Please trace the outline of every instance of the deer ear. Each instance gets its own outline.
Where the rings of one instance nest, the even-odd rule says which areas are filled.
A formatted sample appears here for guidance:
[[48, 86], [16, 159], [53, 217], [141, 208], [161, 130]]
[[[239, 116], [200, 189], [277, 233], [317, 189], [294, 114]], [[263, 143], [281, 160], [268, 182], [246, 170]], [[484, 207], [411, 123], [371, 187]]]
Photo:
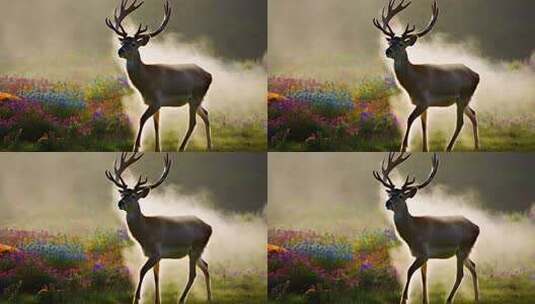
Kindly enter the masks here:
[[417, 192], [417, 188], [414, 188], [410, 189], [407, 193], [406, 191], [405, 196], [409, 198], [413, 198]]
[[408, 46], [412, 46], [416, 43], [417, 39], [417, 36], [410, 36], [409, 38], [405, 40], [405, 41]]
[[147, 197], [150, 192], [150, 188], [144, 188], [143, 190], [138, 193], [140, 194], [138, 194], [140, 198], [144, 198]]
[[146, 46], [150, 39], [150, 36], [146, 35], [147, 36], [143, 36], [139, 39], [137, 41], [140, 46]]

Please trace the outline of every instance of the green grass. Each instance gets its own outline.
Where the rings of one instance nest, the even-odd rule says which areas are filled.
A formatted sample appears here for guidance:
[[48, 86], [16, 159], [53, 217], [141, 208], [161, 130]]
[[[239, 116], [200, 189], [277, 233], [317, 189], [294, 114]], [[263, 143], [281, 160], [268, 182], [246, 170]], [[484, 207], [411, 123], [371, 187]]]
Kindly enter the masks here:
[[[480, 304], [532, 304], [535, 297], [535, 280], [526, 276], [515, 276], [506, 278], [495, 276], [480, 276]], [[312, 303], [383, 304], [398, 303], [401, 295], [401, 291], [386, 291], [382, 292], [361, 290], [355, 290], [354, 292], [342, 293], [336, 293], [329, 295], [322, 295], [320, 298], [308, 297], [304, 295], [293, 295], [277, 300], [271, 300], [270, 303], [286, 303], [291, 304]], [[445, 303], [447, 297], [452, 287], [436, 284], [429, 287], [429, 303]], [[470, 286], [468, 293], [457, 293], [454, 304], [474, 304], [474, 299], [470, 274], [466, 274], [461, 284]], [[418, 289], [414, 297], [410, 299], [409, 304], [414, 303], [422, 303], [420, 283], [419, 277], [414, 276], [410, 284], [418, 284]], [[453, 277], [451, 284], [455, 281]]]

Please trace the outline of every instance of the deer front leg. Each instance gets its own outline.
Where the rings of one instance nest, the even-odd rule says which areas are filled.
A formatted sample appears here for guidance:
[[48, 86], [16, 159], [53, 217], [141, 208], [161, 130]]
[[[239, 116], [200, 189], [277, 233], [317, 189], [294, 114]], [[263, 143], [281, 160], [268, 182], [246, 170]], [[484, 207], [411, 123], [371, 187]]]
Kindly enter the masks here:
[[207, 140], [207, 149], [210, 151], [212, 149], [211, 138], [211, 132], [209, 118], [208, 111], [204, 108], [201, 106], [200, 106], [197, 111], [198, 115], [200, 116], [203, 121], [205, 125], [206, 136]]
[[197, 265], [202, 271], [204, 275], [207, 291], [208, 302], [210, 303], [211, 301], [212, 296], [211, 295], [211, 286], [210, 277], [208, 269], [208, 263], [201, 258], [200, 258], [197, 263]]
[[422, 127], [423, 143], [423, 152], [428, 152], [428, 148], [427, 129], [427, 110], [426, 110], [422, 113], [421, 118]]
[[456, 128], [452, 137], [447, 147], [446, 151], [450, 152], [452, 150], [456, 140], [464, 124], [463, 113], [465, 109], [465, 105], [459, 104], [457, 106], [457, 117]]
[[423, 264], [421, 268], [422, 282], [423, 298], [423, 302], [424, 304], [428, 304], [428, 300], [427, 283], [427, 262]]
[[156, 113], [159, 109], [160, 108], [154, 107], [149, 107], [143, 114], [140, 119], [139, 128], [134, 148], [134, 152], [138, 152], [141, 142], [141, 138], [142, 132], [144, 125], [148, 119]]
[[196, 266], [198, 257], [190, 255], [189, 260], [189, 276], [188, 281], [182, 294], [179, 301], [180, 304], [184, 304], [190, 289], [192, 286], [196, 277]]
[[463, 278], [464, 274], [463, 268], [464, 260], [465, 258], [458, 255], [457, 258], [457, 271], [456, 280], [453, 287], [451, 292], [447, 299], [447, 304], [451, 304], [453, 301], [453, 299], [458, 288]]
[[199, 105], [194, 105], [190, 103], [189, 108], [189, 124], [188, 129], [182, 142], [180, 146], [179, 151], [182, 152], [184, 151], [191, 135], [196, 125], [196, 114], [198, 106]]
[[479, 301], [479, 294], [478, 279], [476, 271], [476, 266], [474, 262], [471, 259], [467, 258], [464, 263], [464, 265], [468, 268], [471, 273], [473, 282], [474, 292], [475, 298], [475, 302], [478, 303]]
[[134, 304], [138, 304], [139, 303], [141, 288], [143, 280], [145, 275], [155, 264], [159, 262], [159, 258], [155, 257], [150, 257], [147, 261], [142, 267], [140, 271], [140, 275], [138, 284], [136, 289], [135, 296], [133, 302]]
[[155, 304], [160, 304], [160, 300], [159, 281], [159, 267], [160, 265], [158, 261], [154, 266], [153, 268], [155, 285]]
[[405, 152], [407, 150], [408, 144], [408, 140], [410, 129], [415, 119], [419, 117], [426, 109], [426, 107], [418, 106], [417, 106], [409, 116], [408, 119], [407, 124], [407, 128], [405, 134], [403, 138], [401, 149], [401, 152]]
[[473, 133], [475, 146], [475, 150], [479, 150], [479, 142], [478, 129], [478, 125], [477, 118], [475, 110], [474, 110], [468, 106], [465, 110], [464, 112], [468, 117], [471, 121], [473, 129]]
[[418, 257], [409, 268], [407, 273], [407, 277], [405, 286], [403, 290], [402, 297], [400, 302], [401, 304], [405, 304], [407, 303], [408, 295], [408, 291], [411, 278], [415, 271], [420, 268], [423, 264], [425, 264], [427, 260], [426, 258]]
[[160, 144], [159, 125], [160, 112], [159, 110], [155, 112], [153, 118], [154, 122], [155, 136], [155, 152], [160, 152]]

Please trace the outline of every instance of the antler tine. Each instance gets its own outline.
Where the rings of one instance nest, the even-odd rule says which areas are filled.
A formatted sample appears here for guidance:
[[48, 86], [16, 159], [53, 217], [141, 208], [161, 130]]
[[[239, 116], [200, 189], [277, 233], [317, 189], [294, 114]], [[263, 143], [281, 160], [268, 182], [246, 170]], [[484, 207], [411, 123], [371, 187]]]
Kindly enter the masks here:
[[432, 6], [432, 15], [430, 20], [427, 26], [421, 31], [415, 34], [417, 37], [421, 37], [425, 35], [430, 32], [436, 23], [439, 13], [439, 9], [436, 0], [435, 0]]
[[126, 188], [127, 184], [122, 177], [122, 173], [131, 165], [140, 159], [144, 155], [141, 153], [134, 153], [130, 156], [128, 156], [128, 153], [122, 152], [118, 163], [117, 158], [114, 162], [114, 177], [110, 172], [105, 175], [110, 175], [114, 180], [115, 184], [122, 188]]
[[151, 189], [153, 189], [157, 187], [164, 182], [167, 177], [169, 173], [170, 168], [172, 164], [172, 162], [169, 157], [169, 154], [166, 154], [164, 158], [164, 169], [158, 181], [148, 186]]
[[[381, 175], [378, 171], [373, 171], [374, 177], [379, 181], [386, 187], [390, 189], [394, 189], [396, 187], [389, 176], [389, 175], [394, 168], [409, 158], [411, 154], [400, 153], [396, 158], [396, 153], [389, 153], [387, 158], [381, 162]], [[409, 181], [409, 176], [404, 183], [410, 185], [415, 181]]]
[[162, 32], [167, 26], [168, 22], [169, 22], [172, 10], [170, 4], [167, 0], [164, 6], [164, 18], [161, 25], [160, 26], [157, 30], [152, 32], [148, 34], [151, 38], [156, 36]]
[[142, 1], [138, 3], [139, 0], [135, 0], [128, 6], [128, 0], [121, 0], [120, 7], [114, 10], [114, 16], [115, 26], [109, 18], [106, 18], [106, 25], [112, 29], [116, 33], [120, 36], [124, 38], [128, 35], [121, 22], [130, 14], [145, 3]]
[[418, 189], [421, 189], [428, 185], [433, 179], [436, 174], [438, 170], [439, 164], [439, 159], [437, 154], [436, 153], [433, 155], [432, 162], [432, 168], [430, 174], [429, 173], [427, 180], [422, 183], [418, 185], [414, 186], [415, 187]]

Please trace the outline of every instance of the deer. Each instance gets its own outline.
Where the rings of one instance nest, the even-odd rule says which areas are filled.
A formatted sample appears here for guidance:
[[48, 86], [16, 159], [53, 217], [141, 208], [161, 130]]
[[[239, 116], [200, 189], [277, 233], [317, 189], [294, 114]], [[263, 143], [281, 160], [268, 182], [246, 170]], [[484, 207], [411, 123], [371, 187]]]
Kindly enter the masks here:
[[126, 60], [126, 69], [130, 81], [140, 94], [147, 108], [140, 118], [138, 131], [133, 151], [138, 153], [141, 143], [141, 137], [144, 125], [149, 118], [153, 117], [155, 134], [155, 151], [160, 152], [159, 124], [160, 120], [160, 107], [179, 107], [189, 104], [189, 125], [178, 151], [184, 151], [195, 128], [197, 114], [204, 121], [208, 151], [212, 149], [210, 124], [208, 110], [201, 104], [212, 82], [212, 75], [197, 65], [193, 64], [166, 65], [162, 64], [145, 64], [141, 59], [139, 48], [147, 45], [150, 39], [156, 37], [165, 30], [170, 19], [172, 10], [167, 0], [164, 6], [164, 18], [159, 28], [153, 32], [148, 32], [148, 27], [140, 24], [134, 35], [129, 35], [122, 24], [125, 18], [144, 4], [135, 0], [129, 4], [129, 0], [121, 0], [120, 7], [114, 11], [114, 21], [108, 18], [105, 19], [106, 25], [119, 36], [121, 46], [118, 52], [118, 56]]
[[428, 24], [423, 30], [416, 32], [416, 27], [407, 24], [402, 34], [398, 36], [389, 24], [392, 18], [405, 9], [412, 3], [401, 0], [396, 6], [396, 0], [389, 0], [388, 6], [382, 10], [381, 21], [374, 17], [373, 22], [374, 26], [384, 34], [388, 43], [388, 47], [385, 52], [386, 57], [393, 59], [395, 75], [398, 83], [406, 92], [415, 107], [408, 117], [406, 129], [401, 144], [401, 153], [407, 150], [410, 129], [416, 118], [421, 117], [423, 141], [422, 147], [424, 152], [428, 152], [427, 131], [427, 110], [431, 107], [449, 107], [456, 104], [456, 128], [445, 151], [451, 151], [464, 124], [463, 116], [466, 115], [472, 123], [475, 146], [475, 150], [479, 150], [478, 122], [475, 110], [470, 106], [470, 102], [475, 92], [480, 80], [479, 74], [462, 64], [437, 65], [433, 64], [411, 64], [407, 54], [407, 48], [415, 45], [416, 41], [429, 33], [436, 24], [439, 14], [439, 10], [436, 0], [432, 6], [432, 16]]
[[427, 263], [429, 259], [448, 259], [455, 256], [457, 263], [456, 279], [452, 289], [447, 299], [447, 304], [452, 303], [456, 292], [464, 276], [463, 265], [471, 272], [476, 304], [479, 300], [479, 289], [475, 262], [469, 257], [479, 235], [480, 231], [478, 226], [463, 216], [414, 216], [409, 212], [406, 201], [414, 197], [418, 190], [422, 189], [431, 183], [437, 172], [439, 164], [439, 157], [435, 153], [432, 158], [432, 168], [427, 178], [423, 183], [415, 184], [416, 180], [408, 175], [400, 188], [395, 185], [389, 175], [393, 169], [408, 159], [410, 155], [402, 152], [397, 156], [393, 153], [389, 153], [386, 165], [384, 159], [381, 165], [381, 172], [373, 171], [373, 177], [384, 186], [388, 195], [385, 207], [393, 212], [393, 216], [396, 232], [410, 249], [411, 254], [415, 259], [408, 269], [406, 281], [401, 297], [400, 304], [407, 304], [409, 284], [415, 271], [421, 269], [423, 296], [423, 303], [428, 304], [427, 289]]
[[211, 226], [194, 216], [145, 216], [140, 209], [139, 201], [147, 197], [151, 191], [163, 183], [167, 178], [172, 162], [167, 154], [164, 158], [164, 170], [157, 182], [149, 183], [146, 177], [140, 176], [134, 187], [129, 187], [122, 177], [123, 172], [130, 166], [139, 160], [144, 154], [134, 153], [130, 155], [122, 153], [119, 159], [114, 162], [113, 171], [105, 170], [105, 176], [117, 187], [120, 194], [120, 199], [118, 203], [118, 208], [126, 212], [126, 221], [130, 233], [140, 246], [147, 260], [140, 269], [139, 278], [133, 301], [134, 304], [139, 304], [142, 283], [145, 275], [149, 270], [153, 269], [155, 285], [155, 303], [160, 304], [159, 281], [159, 264], [161, 259], [180, 259], [189, 256], [189, 275], [187, 283], [180, 297], [179, 303], [184, 304], [196, 277], [196, 266], [204, 273], [208, 299], [211, 303], [211, 293], [210, 276], [207, 262], [201, 257], [210, 239], [212, 232]]

